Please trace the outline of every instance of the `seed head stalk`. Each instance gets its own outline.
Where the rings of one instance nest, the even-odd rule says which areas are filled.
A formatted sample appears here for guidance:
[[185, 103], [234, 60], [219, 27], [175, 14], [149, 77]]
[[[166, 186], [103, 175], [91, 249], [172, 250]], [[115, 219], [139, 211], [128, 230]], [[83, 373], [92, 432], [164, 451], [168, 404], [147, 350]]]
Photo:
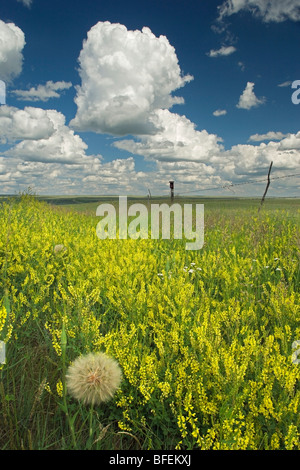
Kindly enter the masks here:
[[62, 358], [63, 378], [62, 382], [63, 388], [63, 406], [69, 425], [69, 426], [71, 433], [73, 445], [76, 450], [77, 446], [75, 435], [74, 426], [74, 425], [70, 417], [68, 409], [67, 401], [67, 397], [66, 374], [66, 359], [67, 337], [64, 322], [63, 321], [61, 336], [61, 344]]

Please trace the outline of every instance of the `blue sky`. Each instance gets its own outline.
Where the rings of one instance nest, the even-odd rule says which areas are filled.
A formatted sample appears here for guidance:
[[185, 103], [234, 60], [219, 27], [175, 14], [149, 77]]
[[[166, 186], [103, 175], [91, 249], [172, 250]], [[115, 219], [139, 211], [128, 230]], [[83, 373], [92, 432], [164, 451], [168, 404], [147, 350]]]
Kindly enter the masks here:
[[[0, 106], [0, 193], [14, 193], [31, 187], [39, 194], [148, 194], [168, 194], [168, 180], [174, 180], [176, 194], [195, 194], [224, 195], [249, 196], [262, 194], [266, 182], [240, 186], [250, 180], [263, 180], [273, 160], [273, 176], [300, 175], [300, 105], [292, 103], [292, 83], [299, 79], [300, 0], [207, 0], [119, 1], [71, 0], [47, 2], [43, 0], [2, 0], [0, 12], [0, 78], [6, 85], [6, 104]], [[298, 176], [273, 181], [269, 190], [271, 196], [300, 196]], [[230, 190], [221, 187], [238, 184]]]

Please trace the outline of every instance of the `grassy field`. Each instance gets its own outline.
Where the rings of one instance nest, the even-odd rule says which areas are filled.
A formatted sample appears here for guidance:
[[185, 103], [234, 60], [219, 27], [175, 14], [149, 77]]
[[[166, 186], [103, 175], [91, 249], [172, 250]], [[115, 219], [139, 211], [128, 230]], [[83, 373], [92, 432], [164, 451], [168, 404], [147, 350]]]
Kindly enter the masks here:
[[[117, 204], [117, 198], [40, 198], [24, 195], [2, 201], [0, 208], [0, 338], [6, 345], [6, 363], [0, 366], [0, 446], [1, 450], [14, 449], [64, 450], [71, 449], [143, 450], [203, 449], [218, 450], [255, 450], [300, 449], [300, 368], [294, 342], [300, 340], [300, 318], [299, 299], [300, 205], [298, 199], [267, 199], [258, 214], [260, 199], [174, 199], [180, 203], [203, 203], [205, 208], [205, 246], [199, 251], [185, 251], [185, 240], [99, 240], [95, 230], [99, 219], [95, 215], [96, 208], [102, 201]], [[70, 393], [67, 380], [69, 368], [79, 357], [103, 352], [115, 361], [122, 373], [122, 380], [110, 400], [99, 403], [85, 403]], [[148, 203], [147, 199], [130, 198], [129, 202]], [[164, 202], [157, 197], [149, 202]], [[87, 382], [91, 384], [93, 377], [89, 375]]]

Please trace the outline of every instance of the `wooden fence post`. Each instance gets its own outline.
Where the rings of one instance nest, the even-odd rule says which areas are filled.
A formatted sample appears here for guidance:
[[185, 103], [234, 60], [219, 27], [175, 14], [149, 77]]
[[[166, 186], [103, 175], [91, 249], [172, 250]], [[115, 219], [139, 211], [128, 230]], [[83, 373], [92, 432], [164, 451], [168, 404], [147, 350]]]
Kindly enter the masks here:
[[174, 197], [174, 181], [169, 181], [170, 185], [171, 197], [172, 200]]
[[272, 161], [269, 168], [268, 177], [267, 185], [261, 201], [261, 203], [258, 211], [259, 213], [264, 202], [264, 200], [266, 196], [270, 183], [270, 175], [273, 163], [273, 161]]

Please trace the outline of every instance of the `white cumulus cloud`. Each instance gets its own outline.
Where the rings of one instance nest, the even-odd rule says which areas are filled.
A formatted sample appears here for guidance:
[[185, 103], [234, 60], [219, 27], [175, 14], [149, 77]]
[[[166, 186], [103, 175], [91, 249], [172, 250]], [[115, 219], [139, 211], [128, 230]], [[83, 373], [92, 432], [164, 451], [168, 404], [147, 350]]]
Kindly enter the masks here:
[[[45, 122], [48, 117], [47, 125], [52, 125], [52, 134], [43, 136], [35, 136], [19, 142], [13, 147], [8, 150], [3, 154], [20, 158], [27, 161], [69, 163], [82, 163], [86, 156], [85, 152], [88, 147], [86, 143], [67, 126], [65, 124], [65, 116], [61, 113], [55, 110], [46, 110]], [[38, 111], [38, 108], [31, 108], [36, 110], [42, 114], [43, 109]], [[26, 126], [27, 122], [22, 125]]]
[[[296, 134], [288, 134], [285, 138], [281, 140], [279, 146], [279, 150], [289, 151], [289, 150], [293, 152], [294, 150], [300, 151], [300, 131]], [[298, 166], [300, 163], [300, 161], [298, 157]]]
[[0, 79], [6, 82], [10, 82], [21, 73], [22, 69], [23, 58], [22, 51], [25, 45], [25, 35], [21, 29], [13, 23], [6, 23], [0, 19]]
[[171, 112], [168, 110], [159, 110], [152, 116], [153, 124], [161, 129], [156, 134], [144, 136], [138, 141], [131, 139], [126, 139], [115, 142], [116, 147], [147, 158], [156, 161], [175, 161], [179, 160], [183, 161], [187, 160], [194, 161], [209, 161], [215, 154], [219, 154], [222, 147], [219, 143], [221, 140], [216, 134], [210, 134], [205, 130], [199, 131], [195, 129], [195, 125], [187, 118]]
[[5, 105], [1, 105], [0, 108], [0, 127], [1, 131], [0, 138], [0, 142], [4, 143], [7, 142], [12, 142], [20, 140], [34, 139], [36, 140], [50, 137], [54, 131], [54, 127], [53, 123], [49, 117], [47, 111], [39, 108], [29, 107], [25, 107], [23, 110]]
[[79, 162], [47, 161], [38, 161], [26, 160], [20, 157], [11, 155], [0, 157], [0, 179], [2, 192], [11, 193], [17, 188], [20, 190], [30, 187], [39, 195], [48, 194], [84, 194], [88, 195], [97, 194], [123, 194], [134, 193], [134, 191], [139, 191], [144, 194], [146, 185], [149, 181], [149, 174], [136, 170], [134, 159], [131, 157], [123, 159], [116, 159], [107, 163], [103, 163], [101, 156], [87, 156]]
[[59, 98], [60, 96], [59, 92], [68, 89], [72, 86], [71, 82], [60, 81], [56, 82], [51, 81], [47, 81], [45, 85], [39, 85], [36, 87], [32, 87], [28, 90], [14, 90], [10, 92], [16, 95], [18, 100], [29, 101], [43, 101], [43, 102], [47, 101], [51, 98]]
[[240, 97], [239, 101], [237, 105], [237, 108], [249, 110], [254, 107], [256, 107], [264, 103], [265, 102], [265, 98], [257, 98], [254, 92], [254, 88], [255, 84], [252, 82], [248, 82], [245, 89]]
[[249, 179], [249, 175], [266, 175], [266, 170], [273, 160], [273, 170], [295, 170], [300, 164], [300, 131], [299, 133], [279, 142], [271, 141], [267, 143], [262, 143], [258, 146], [252, 145], [241, 145], [241, 144], [234, 146], [229, 150], [224, 153], [224, 159], [233, 164], [231, 178], [242, 178]]
[[157, 130], [151, 119], [151, 114], [158, 109], [170, 109], [173, 105], [183, 103], [183, 99], [172, 95], [173, 92], [183, 86], [193, 78], [189, 75], [182, 76], [175, 50], [165, 36], [156, 37], [147, 26], [141, 30], [129, 31], [124, 25], [111, 23], [107, 21], [98, 23], [90, 29], [79, 56], [81, 86], [77, 87], [77, 95], [75, 99], [77, 106], [77, 114], [70, 124], [74, 129], [84, 131], [93, 131], [99, 133], [108, 133], [116, 135], [137, 135], [153, 133]]

